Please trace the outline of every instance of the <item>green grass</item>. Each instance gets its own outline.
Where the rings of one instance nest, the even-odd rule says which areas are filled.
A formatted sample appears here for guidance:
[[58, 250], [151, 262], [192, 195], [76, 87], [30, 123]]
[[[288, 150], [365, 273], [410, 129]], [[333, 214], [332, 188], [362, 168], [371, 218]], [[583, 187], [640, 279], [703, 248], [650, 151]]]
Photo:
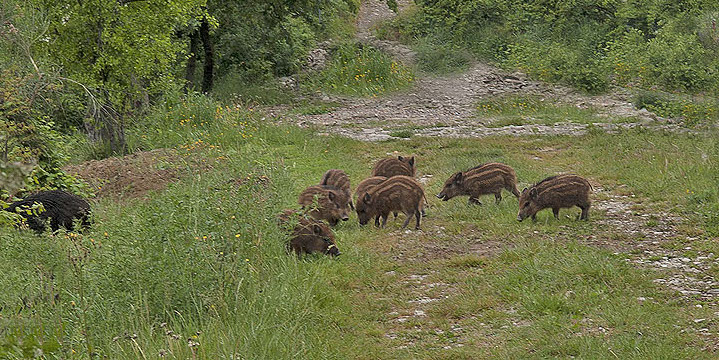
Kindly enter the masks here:
[[[481, 119], [488, 119], [488, 127], [501, 127], [511, 125], [522, 125], [537, 124], [550, 125], [563, 122], [571, 122], [589, 124], [600, 121], [596, 115], [596, 111], [590, 108], [579, 108], [575, 106], [560, 103], [555, 99], [534, 95], [508, 95], [479, 101], [476, 106], [477, 116]], [[615, 121], [627, 121], [627, 119], [615, 119]]]
[[404, 129], [400, 130], [396, 130], [389, 133], [390, 136], [394, 137], [407, 139], [411, 138], [414, 134], [414, 131], [410, 129]]
[[[134, 148], [171, 147], [206, 160], [205, 168], [188, 167], [181, 181], [143, 201], [114, 202], [107, 200], [93, 202], [95, 225], [85, 234], [37, 235], [5, 228], [0, 235], [0, 328], [0, 358], [28, 358], [41, 351], [49, 358], [88, 358], [88, 350], [111, 359], [159, 358], [195, 359], [268, 358], [341, 359], [468, 358], [713, 358], [715, 354], [703, 352], [704, 341], [692, 319], [712, 317], [709, 307], [697, 308], [680, 300], [675, 293], [651, 282], [658, 275], [626, 264], [623, 256], [582, 243], [589, 235], [610, 241], [635, 241], [596, 221], [605, 215], [594, 208], [589, 223], [572, 220], [579, 210], [562, 210], [559, 222], [547, 210], [538, 214], [538, 223], [516, 222], [517, 201], [507, 193], [498, 206], [491, 197], [483, 198], [484, 206], [469, 206], [464, 198], [443, 202], [433, 198], [449, 174], [488, 161], [502, 161], [516, 168], [521, 187], [558, 172], [573, 172], [587, 176], [606, 188], [633, 194], [651, 210], [652, 202], [688, 217], [687, 230], [698, 238], [691, 243], [694, 248], [719, 252], [711, 235], [716, 229], [717, 137], [629, 131], [613, 134], [594, 132], [582, 137], [493, 137], [478, 139], [419, 138], [373, 143], [314, 135], [309, 130], [264, 124], [251, 110], [218, 106], [199, 97], [168, 105], [129, 133]], [[430, 205], [421, 232], [397, 231], [404, 215], [384, 229], [360, 228], [354, 215], [335, 229], [341, 258], [309, 257], [300, 260], [284, 251], [286, 238], [274, 221], [281, 209], [295, 206], [296, 196], [306, 186], [316, 184], [327, 168], [342, 168], [349, 174], [354, 185], [369, 174], [374, 161], [393, 151], [417, 156], [419, 175], [433, 174], [425, 188]], [[264, 176], [270, 181], [233, 181]], [[423, 298], [437, 299], [424, 304], [415, 302]]]
[[640, 91], [635, 96], [633, 103], [639, 109], [644, 108], [655, 113], [660, 116], [664, 117], [681, 119], [687, 127], [692, 127], [711, 128], [719, 125], [719, 101], [711, 97], [693, 97], [673, 95], [656, 91]]
[[282, 87], [277, 80], [269, 78], [265, 79], [248, 79], [238, 74], [231, 73], [219, 79], [212, 89], [212, 96], [224, 103], [273, 105], [282, 104], [288, 104], [294, 101], [292, 94]]
[[450, 42], [435, 38], [421, 38], [414, 42], [413, 47], [416, 53], [416, 58], [417, 64], [420, 70], [433, 74], [439, 74], [439, 75], [459, 72], [468, 69], [473, 60], [472, 56], [464, 49]]
[[345, 43], [338, 46], [331, 54], [331, 60], [326, 68], [319, 73], [310, 75], [306, 81], [309, 87], [330, 93], [358, 96], [376, 96], [404, 89], [410, 86], [415, 80], [414, 75], [411, 69], [394, 60], [388, 55], [367, 45], [352, 43]]

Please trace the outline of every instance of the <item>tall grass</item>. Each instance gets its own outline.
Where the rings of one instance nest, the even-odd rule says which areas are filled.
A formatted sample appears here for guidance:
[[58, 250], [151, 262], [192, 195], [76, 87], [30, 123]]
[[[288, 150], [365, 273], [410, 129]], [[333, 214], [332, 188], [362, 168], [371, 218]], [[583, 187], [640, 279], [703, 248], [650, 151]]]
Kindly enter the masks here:
[[414, 76], [411, 69], [394, 60], [388, 55], [366, 45], [361, 45], [353, 43], [345, 43], [337, 47], [332, 54], [332, 59], [327, 68], [310, 79], [312, 86], [327, 92], [359, 96], [377, 96], [392, 91], [404, 89], [414, 82]]
[[[414, 138], [380, 143], [362, 143], [337, 137], [319, 136], [298, 128], [267, 125], [246, 108], [226, 108], [203, 98], [171, 102], [128, 134], [136, 148], [171, 147], [208, 160], [202, 167], [188, 165], [180, 181], [146, 199], [119, 203], [108, 200], [93, 201], [95, 224], [85, 233], [36, 234], [5, 227], [0, 235], [0, 324], [0, 358], [24, 358], [41, 355], [50, 358], [226, 358], [437, 358], [442, 356], [487, 357], [562, 356], [603, 357], [609, 348], [624, 357], [656, 356], [661, 350], [678, 357], [699, 354], [694, 335], [673, 333], [674, 327], [691, 323], [684, 306], [651, 283], [651, 276], [633, 269], [609, 253], [567, 242], [595, 232], [596, 223], [553, 219], [550, 212], [540, 213], [537, 224], [516, 223], [516, 201], [509, 196], [500, 204], [470, 207], [461, 199], [441, 203], [431, 200], [449, 174], [488, 161], [503, 161], [515, 167], [522, 186], [559, 172], [575, 172], [589, 177], [608, 188], [619, 187], [644, 199], [660, 201], [691, 219], [699, 230], [709, 232], [716, 215], [717, 140], [711, 137], [630, 131], [614, 135], [597, 132], [581, 137], [488, 138], [476, 140]], [[392, 151], [417, 155], [420, 175], [433, 174], [425, 188], [431, 204], [423, 233], [398, 233], [396, 221], [386, 229], [360, 228], [354, 219], [337, 227], [338, 244], [344, 255], [337, 260], [318, 256], [299, 259], [285, 252], [286, 236], [276, 225], [275, 217], [283, 208], [293, 207], [300, 189], [318, 182], [326, 168], [343, 168], [355, 184], [369, 173], [374, 160]], [[498, 348], [466, 347], [448, 352], [434, 345], [453, 339], [420, 332], [411, 333], [417, 348], [405, 349], [384, 334], [398, 326], [388, 314], [416, 297], [415, 289], [387, 274], [392, 271], [402, 274], [430, 273], [454, 289], [447, 298], [430, 306], [427, 317], [414, 320], [417, 326], [430, 330], [451, 320], [461, 322], [475, 343], [499, 338]], [[393, 260], [402, 241], [413, 241], [421, 237], [415, 244], [448, 244], [458, 253], [448, 264], [442, 260], [404, 262]], [[465, 258], [465, 250], [476, 240], [492, 239], [506, 245], [505, 255], [487, 259]], [[502, 328], [505, 309], [512, 309], [532, 327]], [[605, 334], [579, 322], [587, 316], [611, 331]], [[631, 302], [646, 294], [656, 299], [649, 307]], [[485, 337], [482, 322], [496, 327], [494, 337]], [[468, 228], [479, 230], [471, 237], [463, 235]]]

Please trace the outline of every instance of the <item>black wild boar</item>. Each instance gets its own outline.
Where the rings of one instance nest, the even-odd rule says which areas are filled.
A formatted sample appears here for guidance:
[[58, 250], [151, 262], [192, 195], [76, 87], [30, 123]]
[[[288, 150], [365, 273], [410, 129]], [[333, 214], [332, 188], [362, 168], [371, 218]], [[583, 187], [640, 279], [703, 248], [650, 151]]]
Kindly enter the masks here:
[[399, 175], [391, 177], [368, 190], [357, 203], [356, 208], [360, 224], [365, 225], [371, 218], [375, 217], [375, 225], [379, 226], [379, 217], [383, 217], [381, 227], [385, 226], [390, 212], [397, 211], [401, 211], [408, 216], [403, 225], [403, 229], [407, 226], [413, 215], [416, 219], [416, 229], [420, 229], [422, 202], [424, 198], [424, 192], [420, 184], [411, 177]]
[[486, 163], [463, 172], [458, 172], [454, 174], [446, 181], [442, 190], [437, 196], [440, 199], [446, 201], [456, 196], [468, 195], [470, 203], [482, 205], [479, 199], [479, 195], [495, 194], [496, 204], [500, 202], [502, 198], [501, 193], [503, 188], [513, 193], [516, 197], [520, 196], [517, 186], [517, 179], [515, 171], [509, 166], [499, 163]]
[[399, 155], [397, 158], [387, 158], [379, 160], [375, 165], [372, 171], [372, 176], [379, 176], [390, 177], [398, 175], [403, 175], [413, 177], [416, 175], [415, 159], [414, 156], [407, 158]]
[[589, 182], [585, 178], [575, 175], [568, 174], [549, 177], [534, 185], [528, 189], [524, 189], [519, 198], [519, 209], [517, 220], [520, 221], [530, 216], [536, 222], [536, 213], [541, 210], [547, 208], [552, 208], [555, 218], [559, 219], [559, 209], [577, 206], [582, 210], [580, 218], [586, 220], [589, 218], [589, 210], [591, 203], [589, 197], [592, 188]]
[[351, 186], [349, 177], [343, 170], [335, 169], [329, 169], [323, 176], [320, 182], [320, 185], [332, 186], [343, 191], [348, 199], [350, 208], [354, 211], [354, 206], [352, 202]]
[[324, 222], [309, 218], [292, 210], [286, 210], [277, 217], [282, 224], [286, 225], [292, 222], [293, 217], [297, 216], [297, 222], [291, 230], [291, 236], [288, 244], [288, 251], [294, 251], [297, 255], [317, 253], [328, 255], [337, 256], [342, 255], [336, 245], [335, 238], [333, 232]]
[[309, 187], [302, 192], [299, 197], [298, 202], [314, 218], [318, 220], [326, 220], [330, 225], [335, 226], [341, 220], [346, 222], [349, 218], [349, 202], [345, 193], [341, 190], [331, 186], [321, 185], [315, 185]]
[[[27, 223], [28, 227], [39, 233], [45, 231], [46, 224], [49, 220], [51, 231], [57, 231], [61, 226], [69, 230], [73, 230], [75, 220], [79, 220], [84, 228], [90, 225], [90, 204], [82, 198], [76, 195], [60, 190], [53, 190], [51, 191], [43, 191], [26, 197], [22, 200], [13, 202], [5, 211], [15, 212], [20, 214], [24, 218]], [[36, 204], [41, 204], [45, 210], [39, 213], [32, 212], [30, 215], [26, 210]]]
[[[26, 221], [27, 225], [38, 233], [43, 232], [46, 228], [46, 224], [49, 219], [49, 225], [53, 232], [58, 230], [61, 226], [69, 230], [73, 230], [75, 220], [80, 220], [83, 227], [90, 226], [89, 217], [91, 209], [89, 203], [76, 195], [60, 190], [54, 190], [40, 192], [26, 197], [22, 200], [11, 203], [9, 207], [4, 210], [19, 213]], [[45, 210], [37, 214], [34, 212], [30, 214], [22, 209], [28, 209], [37, 203], [42, 204]]]

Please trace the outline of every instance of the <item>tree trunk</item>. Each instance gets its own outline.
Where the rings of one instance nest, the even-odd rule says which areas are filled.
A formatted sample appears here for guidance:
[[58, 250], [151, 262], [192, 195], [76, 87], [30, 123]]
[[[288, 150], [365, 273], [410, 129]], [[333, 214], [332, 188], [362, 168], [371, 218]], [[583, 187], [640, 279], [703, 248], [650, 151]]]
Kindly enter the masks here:
[[90, 140], [97, 145], [99, 145], [105, 156], [116, 154], [124, 155], [126, 152], [126, 146], [124, 128], [124, 124], [120, 116], [108, 102], [102, 103], [98, 100], [92, 100], [88, 107], [88, 112], [84, 123], [87, 134]]
[[202, 88], [202, 93], [207, 93], [212, 90], [213, 84], [214, 56], [214, 50], [210, 34], [209, 24], [206, 18], [203, 18], [200, 28], [200, 36], [202, 40], [205, 54]]
[[199, 33], [197, 29], [193, 29], [189, 34], [190, 42], [189, 56], [187, 62], [185, 78], [186, 80], [185, 89], [185, 93], [186, 93], [194, 89], [196, 80], [195, 79], [197, 64], [197, 55], [199, 50], [199, 46], [200, 38]]

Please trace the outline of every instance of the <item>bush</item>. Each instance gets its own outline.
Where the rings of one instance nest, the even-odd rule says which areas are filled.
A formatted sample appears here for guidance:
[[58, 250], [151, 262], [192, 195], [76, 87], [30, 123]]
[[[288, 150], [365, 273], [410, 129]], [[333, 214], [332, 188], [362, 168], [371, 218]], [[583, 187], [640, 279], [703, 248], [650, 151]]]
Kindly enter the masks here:
[[480, 58], [496, 61], [505, 67], [523, 70], [534, 77], [547, 81], [565, 83], [591, 93], [605, 92], [612, 84], [647, 87], [660, 86], [665, 89], [698, 92], [719, 92], [719, 35], [711, 25], [719, 6], [715, 1], [700, 1], [689, 3], [670, 3], [663, 0], [649, 0], [638, 3], [614, 0], [566, 1], [473, 0], [469, 1], [418, 1], [419, 10], [411, 14], [412, 18], [394, 22], [398, 39], [426, 38], [417, 42], [430, 41], [438, 34], [455, 44], [466, 48]]
[[635, 107], [639, 109], [644, 108], [663, 117], [684, 119], [685, 125], [692, 127], [701, 126], [714, 126], [718, 124], [719, 120], [719, 102], [714, 99], [703, 99], [698, 97], [690, 98], [673, 95], [656, 91], [639, 91], [633, 101]]

